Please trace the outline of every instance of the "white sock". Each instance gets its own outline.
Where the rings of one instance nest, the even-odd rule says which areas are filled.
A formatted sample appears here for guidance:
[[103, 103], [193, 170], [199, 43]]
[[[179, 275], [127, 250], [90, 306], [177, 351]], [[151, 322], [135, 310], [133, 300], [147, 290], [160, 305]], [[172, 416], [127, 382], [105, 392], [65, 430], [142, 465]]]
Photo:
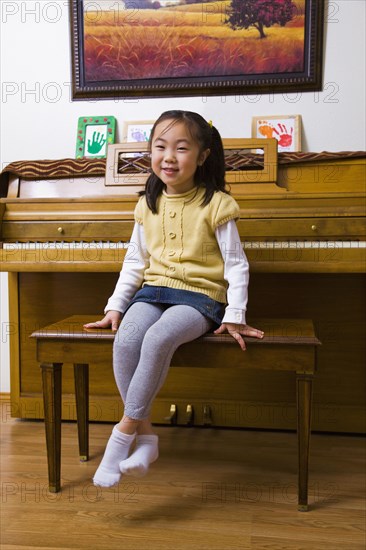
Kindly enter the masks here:
[[130, 457], [120, 461], [119, 466], [121, 473], [138, 477], [145, 475], [147, 472], [150, 464], [158, 458], [158, 435], [138, 435], [136, 438], [136, 446]]
[[93, 478], [94, 485], [104, 487], [111, 487], [120, 481], [121, 473], [119, 469], [119, 462], [128, 457], [130, 447], [135, 438], [135, 434], [131, 435], [125, 434], [119, 431], [115, 425], [107, 444], [103, 458]]

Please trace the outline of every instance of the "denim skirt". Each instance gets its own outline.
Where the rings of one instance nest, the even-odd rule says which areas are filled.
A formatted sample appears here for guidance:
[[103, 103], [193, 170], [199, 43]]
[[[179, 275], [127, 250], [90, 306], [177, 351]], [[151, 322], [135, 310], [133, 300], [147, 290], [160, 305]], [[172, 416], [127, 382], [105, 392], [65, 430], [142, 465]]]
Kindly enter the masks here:
[[216, 301], [203, 293], [165, 287], [159, 286], [144, 285], [135, 295], [129, 304], [127, 310], [134, 302], [142, 302], [164, 304], [168, 307], [174, 305], [187, 305], [192, 307], [199, 311], [206, 317], [214, 321], [215, 325], [214, 329], [220, 326], [225, 312], [225, 304]]

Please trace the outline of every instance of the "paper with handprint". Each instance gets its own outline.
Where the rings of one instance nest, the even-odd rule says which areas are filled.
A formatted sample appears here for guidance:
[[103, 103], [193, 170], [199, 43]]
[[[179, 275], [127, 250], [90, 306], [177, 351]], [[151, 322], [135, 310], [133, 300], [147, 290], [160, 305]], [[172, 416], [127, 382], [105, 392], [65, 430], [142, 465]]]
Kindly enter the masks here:
[[255, 137], [274, 138], [278, 140], [278, 152], [291, 152], [300, 151], [300, 130], [299, 123], [300, 115], [293, 115], [295, 116], [275, 117], [255, 117], [255, 130], [253, 133]]
[[85, 141], [86, 145], [85, 150], [88, 157], [99, 156], [97, 157], [104, 156], [106, 151], [107, 133], [107, 125], [95, 125], [91, 124], [86, 127]]

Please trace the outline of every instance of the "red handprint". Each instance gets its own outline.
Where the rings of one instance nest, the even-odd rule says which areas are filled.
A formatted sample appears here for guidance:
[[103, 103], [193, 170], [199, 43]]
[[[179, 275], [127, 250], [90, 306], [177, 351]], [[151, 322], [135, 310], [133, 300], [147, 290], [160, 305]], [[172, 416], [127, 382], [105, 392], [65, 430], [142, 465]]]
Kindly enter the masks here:
[[287, 147], [291, 146], [293, 138], [293, 128], [290, 129], [290, 134], [287, 129], [287, 128], [284, 124], [278, 123], [277, 128], [279, 129], [274, 128], [274, 132], [280, 137], [276, 138], [278, 142], [281, 147]]

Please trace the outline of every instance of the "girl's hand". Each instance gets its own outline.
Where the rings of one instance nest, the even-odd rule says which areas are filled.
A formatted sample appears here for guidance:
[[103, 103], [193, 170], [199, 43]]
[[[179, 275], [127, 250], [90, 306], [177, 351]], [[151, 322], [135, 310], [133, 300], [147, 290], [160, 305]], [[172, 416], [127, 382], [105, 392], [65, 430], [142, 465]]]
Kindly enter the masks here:
[[245, 342], [241, 335], [253, 337], [261, 339], [264, 335], [264, 332], [249, 326], [250, 325], [243, 325], [231, 323], [223, 323], [218, 329], [213, 332], [216, 334], [221, 334], [227, 331], [238, 343], [243, 351], [247, 350], [246, 349]]
[[117, 331], [119, 326], [122, 315], [119, 311], [109, 310], [103, 319], [99, 321], [90, 323], [84, 325], [84, 328], [110, 328], [114, 331]]

